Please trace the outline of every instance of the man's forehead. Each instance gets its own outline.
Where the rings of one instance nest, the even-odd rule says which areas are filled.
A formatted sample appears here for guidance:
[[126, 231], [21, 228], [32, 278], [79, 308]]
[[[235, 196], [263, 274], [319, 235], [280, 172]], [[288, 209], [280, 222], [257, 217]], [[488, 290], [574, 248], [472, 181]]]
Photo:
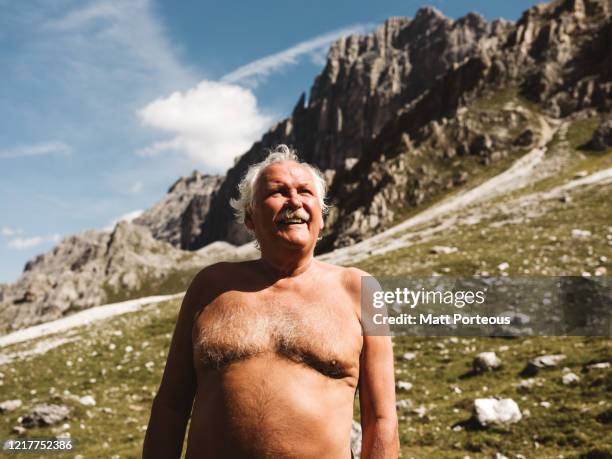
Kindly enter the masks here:
[[284, 161], [271, 164], [265, 167], [260, 173], [258, 181], [262, 184], [289, 181], [312, 183], [314, 182], [314, 177], [310, 170], [305, 165], [290, 161]]

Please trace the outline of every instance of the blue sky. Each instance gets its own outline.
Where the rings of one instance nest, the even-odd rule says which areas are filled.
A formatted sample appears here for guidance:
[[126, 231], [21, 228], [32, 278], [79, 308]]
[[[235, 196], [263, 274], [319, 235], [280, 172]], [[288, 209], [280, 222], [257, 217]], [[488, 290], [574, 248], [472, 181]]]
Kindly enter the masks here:
[[[63, 237], [91, 228], [105, 228], [124, 215], [133, 215], [157, 202], [176, 179], [195, 170], [220, 174], [273, 124], [288, 115], [302, 92], [308, 90], [315, 76], [321, 71], [328, 45], [340, 35], [367, 32], [390, 16], [411, 16], [425, 3], [410, 1], [338, 1], [330, 0], [237, 2], [146, 0], [30, 0], [23, 2], [0, 0], [0, 67], [3, 73], [0, 91], [0, 282], [16, 281], [27, 259], [48, 250]], [[515, 21], [534, 1], [503, 2], [438, 0], [428, 3], [454, 19], [475, 10], [489, 20], [500, 17]]]

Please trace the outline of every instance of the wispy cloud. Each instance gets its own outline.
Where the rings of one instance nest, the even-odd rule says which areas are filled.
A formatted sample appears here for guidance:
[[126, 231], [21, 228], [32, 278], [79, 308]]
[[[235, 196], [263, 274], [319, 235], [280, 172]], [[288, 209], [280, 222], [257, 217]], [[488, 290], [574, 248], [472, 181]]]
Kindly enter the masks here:
[[333, 42], [342, 37], [353, 34], [361, 34], [368, 31], [374, 26], [369, 24], [357, 24], [330, 32], [299, 43], [283, 51], [258, 59], [243, 66], [229, 73], [222, 77], [221, 81], [228, 83], [239, 83], [254, 88], [272, 74], [290, 65], [297, 64], [299, 58], [305, 55], [309, 55], [314, 62], [321, 63], [321, 53], [325, 51]]
[[142, 209], [138, 209], [124, 214], [117, 218], [112, 220], [108, 225], [103, 228], [104, 231], [112, 231], [115, 227], [120, 221], [125, 221], [130, 222], [142, 214], [144, 210]]
[[15, 238], [9, 241], [7, 245], [10, 248], [17, 250], [26, 250], [40, 245], [44, 243], [49, 242], [56, 243], [60, 241], [61, 237], [59, 234], [52, 234], [54, 235], [42, 236], [36, 236], [28, 238]]
[[0, 228], [0, 232], [3, 236], [10, 237], [18, 235], [23, 233], [23, 230], [17, 228], [5, 227], [7, 226]]
[[[22, 126], [29, 126], [27, 131], [39, 138], [50, 138], [55, 140], [31, 146], [29, 141], [11, 141], [15, 144], [26, 143], [24, 147], [3, 150], [1, 157], [23, 156], [69, 150], [68, 145], [80, 153], [105, 149], [138, 138], [150, 138], [150, 134], [142, 130], [134, 113], [141, 106], [158, 95], [193, 86], [199, 79], [193, 70], [179, 60], [177, 50], [156, 14], [152, 0], [100, 0], [58, 1], [32, 0], [3, 8], [0, 24], [3, 33], [20, 45], [1, 54], [0, 61], [4, 70], [0, 98], [4, 102], [0, 108], [0, 115], [7, 131], [24, 136]], [[2, 140], [2, 146], [11, 146], [6, 136]]]
[[236, 85], [211, 81], [202, 81], [196, 87], [185, 92], [176, 92], [165, 98], [157, 99], [142, 109], [139, 114], [144, 124], [176, 135], [172, 139], [158, 142], [139, 151], [139, 155], [150, 156], [166, 151], [177, 151], [186, 153], [188, 157], [210, 169], [223, 171], [231, 165], [234, 157], [245, 152], [272, 122], [272, 118], [262, 113], [257, 106], [257, 99], [251, 91]]
[[106, 19], [119, 18], [121, 11], [121, 5], [111, 1], [104, 1], [86, 5], [81, 8], [70, 11], [62, 17], [56, 19], [52, 19], [47, 22], [46, 26], [51, 29], [64, 30], [69, 30], [82, 27], [88, 25], [92, 21], [100, 19]]
[[57, 141], [50, 141], [46, 142], [38, 143], [30, 145], [24, 145], [12, 148], [0, 150], [0, 158], [9, 158], [24, 157], [57, 154], [62, 154], [66, 155], [71, 153], [71, 148], [63, 142]]

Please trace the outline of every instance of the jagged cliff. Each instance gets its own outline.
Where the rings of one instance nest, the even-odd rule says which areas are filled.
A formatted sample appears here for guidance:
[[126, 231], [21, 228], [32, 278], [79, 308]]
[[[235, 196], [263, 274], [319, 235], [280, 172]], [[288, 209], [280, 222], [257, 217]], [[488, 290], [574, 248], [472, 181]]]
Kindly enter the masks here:
[[234, 222], [231, 209], [227, 204], [230, 198], [235, 197], [236, 186], [250, 164], [263, 158], [266, 149], [280, 143], [292, 144], [304, 159], [324, 170], [331, 182], [335, 173], [362, 156], [366, 146], [395, 115], [397, 111], [423, 94], [437, 78], [468, 57], [497, 45], [500, 36], [504, 36], [510, 24], [502, 21], [486, 22], [481, 16], [472, 13], [456, 21], [452, 21], [433, 8], [421, 8], [414, 18], [391, 18], [371, 34], [363, 36], [353, 35], [337, 41], [330, 49], [325, 70], [316, 78], [307, 103], [305, 93], [301, 96], [290, 117], [279, 123], [268, 132], [229, 170], [223, 183], [212, 201], [200, 235], [190, 248], [197, 248], [216, 240], [222, 239], [237, 244], [246, 242], [249, 237], [242, 227]]
[[203, 175], [195, 170], [191, 175], [178, 179], [169, 189], [166, 195], [162, 200], [139, 216], [132, 222], [150, 228], [152, 234], [156, 239], [168, 242], [177, 248], [184, 248], [192, 246], [193, 240], [199, 236], [204, 218], [208, 212], [211, 198], [213, 193], [221, 184], [223, 177], [216, 175]]
[[[565, 116], [587, 108], [610, 111], [610, 47], [610, 1], [584, 0], [564, 0], [529, 8], [516, 24], [500, 21], [486, 22], [481, 16], [472, 13], [454, 22], [431, 7], [420, 9], [414, 19], [392, 17], [370, 35], [342, 38], [331, 47], [325, 68], [315, 81], [308, 98], [301, 96], [290, 117], [277, 124], [230, 169], [211, 203], [199, 233], [186, 248], [195, 249], [216, 240], [224, 240], [237, 244], [246, 242], [249, 236], [234, 220], [228, 200], [235, 196], [237, 183], [250, 165], [263, 157], [267, 148], [279, 143], [287, 143], [297, 148], [303, 158], [325, 171], [331, 186], [330, 199], [337, 209], [330, 217], [323, 249], [344, 245], [379, 231], [395, 219], [394, 210], [419, 204], [441, 190], [464, 182], [465, 172], [455, 161], [430, 168], [431, 174], [455, 172], [455, 178], [428, 188], [420, 183], [430, 181], [420, 164], [404, 156], [404, 166], [385, 165], [385, 160], [419, 150], [419, 154], [458, 154], [460, 164], [464, 155], [492, 153], [494, 163], [499, 155], [506, 155], [516, 139], [495, 139], [485, 135], [491, 123], [478, 123], [456, 114], [472, 100], [502, 87], [517, 87], [520, 96], [538, 104], [552, 116]], [[496, 120], [503, 123], [512, 118], [509, 130], [525, 128], [530, 121], [518, 111]], [[384, 196], [378, 192], [388, 181], [402, 184]], [[434, 135], [447, 140], [431, 144], [427, 153], [420, 147]], [[380, 168], [394, 171], [380, 175]], [[531, 136], [526, 132], [523, 143]]]

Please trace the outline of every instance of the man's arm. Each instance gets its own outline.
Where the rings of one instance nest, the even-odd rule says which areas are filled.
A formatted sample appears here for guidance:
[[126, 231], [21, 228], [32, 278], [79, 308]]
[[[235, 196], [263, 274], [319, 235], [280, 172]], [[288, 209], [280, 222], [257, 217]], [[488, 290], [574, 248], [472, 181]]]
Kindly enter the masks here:
[[202, 285], [206, 283], [205, 269], [196, 275], [192, 281], [186, 293], [181, 306], [171, 343], [165, 368], [160, 386], [152, 404], [151, 414], [143, 446], [143, 459], [164, 459], [179, 458], [181, 454], [186, 427], [191, 411], [197, 384], [195, 370], [193, 364], [192, 332], [194, 317], [197, 310], [203, 306], [201, 293]]
[[[393, 350], [390, 336], [372, 336], [368, 334], [368, 330], [377, 334], [381, 334], [381, 329], [365, 326], [360, 362], [359, 394], [362, 431], [362, 451], [361, 455], [362, 459], [397, 458], [399, 454], [399, 441], [395, 394], [394, 361]], [[362, 291], [361, 285], [362, 281], [361, 277], [370, 275], [360, 270], [351, 269], [353, 281], [353, 292], [358, 291], [357, 295], [360, 308], [359, 316], [363, 326], [365, 321], [371, 321], [371, 316], [373, 312], [371, 302], [372, 290], [379, 290], [380, 286], [375, 279], [370, 279]], [[361, 299], [362, 293], [364, 297], [365, 305]]]

